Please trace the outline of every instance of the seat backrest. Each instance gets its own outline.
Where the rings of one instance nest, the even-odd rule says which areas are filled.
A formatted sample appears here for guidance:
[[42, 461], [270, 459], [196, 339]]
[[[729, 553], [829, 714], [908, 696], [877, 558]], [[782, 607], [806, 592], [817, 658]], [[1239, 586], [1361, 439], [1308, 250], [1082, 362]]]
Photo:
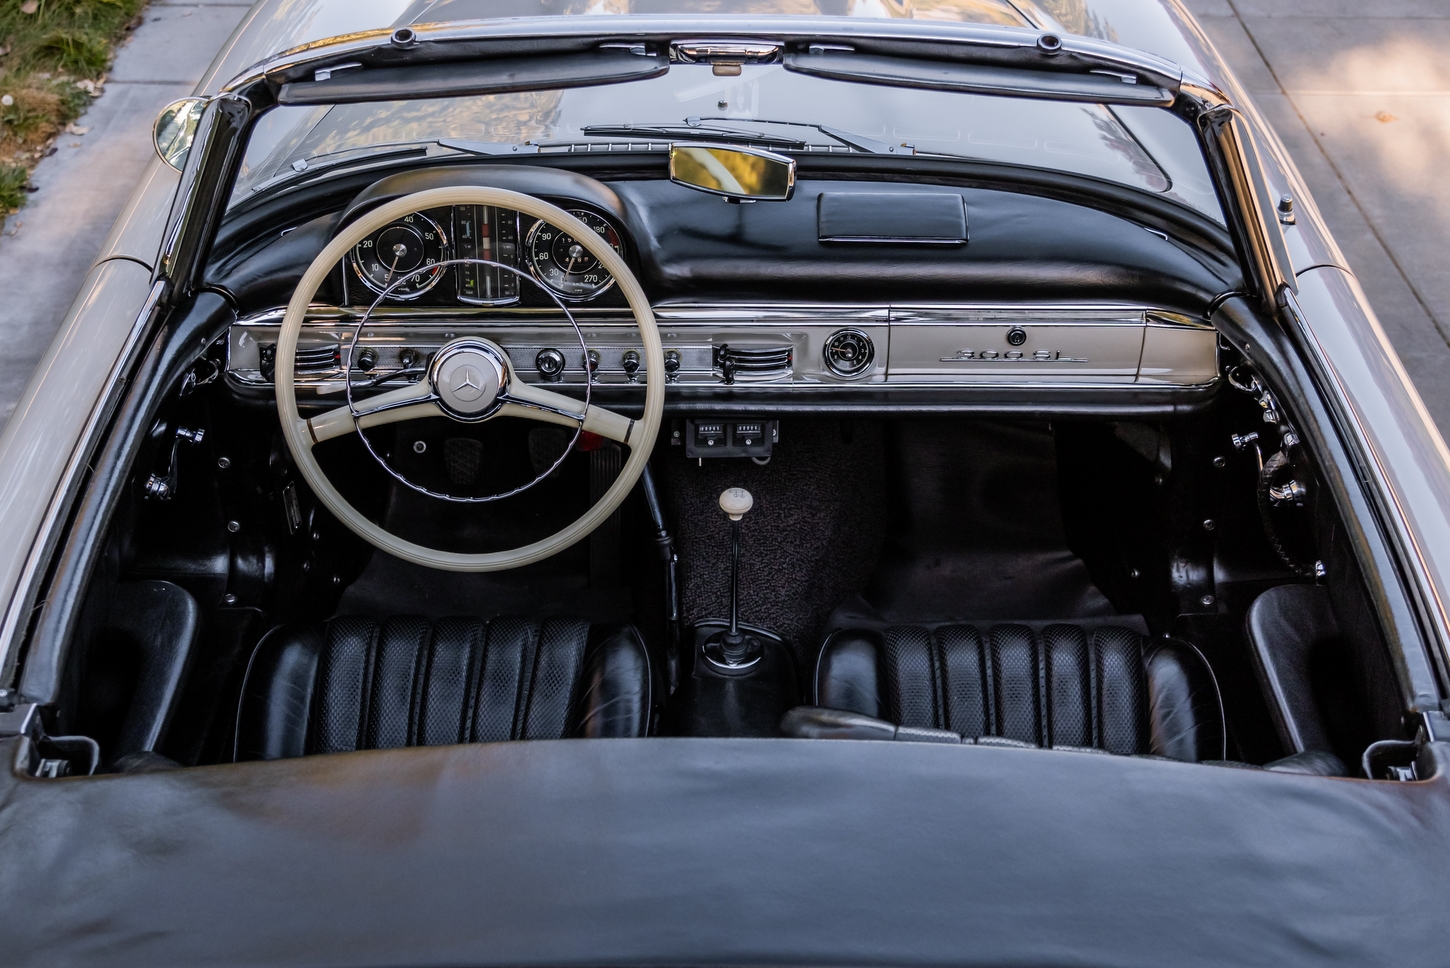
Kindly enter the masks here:
[[907, 726], [949, 730], [969, 737], [1000, 736], [1040, 746], [1090, 748], [1123, 754], [1151, 753], [1189, 761], [1225, 758], [1223, 709], [1211, 669], [1192, 645], [1168, 639], [1152, 639], [1133, 628], [1056, 623], [951, 623], [837, 630], [826, 641], [817, 667], [815, 701], [818, 706], [848, 710]]
[[594, 628], [580, 620], [553, 620], [449, 618], [433, 622], [413, 615], [383, 619], [341, 617], [322, 625], [278, 627], [267, 634], [258, 645], [247, 668], [238, 710], [235, 753], [236, 759], [270, 759], [355, 750], [578, 736], [640, 736], [647, 731], [652, 694], [647, 652], [632, 627]]

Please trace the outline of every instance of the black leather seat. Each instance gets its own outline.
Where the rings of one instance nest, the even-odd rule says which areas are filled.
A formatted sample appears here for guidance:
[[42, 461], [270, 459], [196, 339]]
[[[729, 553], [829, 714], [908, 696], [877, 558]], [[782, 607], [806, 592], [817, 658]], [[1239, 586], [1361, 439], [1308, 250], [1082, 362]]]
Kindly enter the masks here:
[[450, 618], [436, 621], [407, 616], [382, 619], [343, 617], [315, 626], [284, 626], [272, 630], [258, 644], [247, 669], [238, 710], [235, 753], [236, 760], [275, 759], [317, 753], [523, 739], [643, 736], [650, 723], [652, 684], [648, 653], [631, 626], [593, 626], [578, 620], [551, 620]]
[[1193, 646], [1170, 639], [1156, 639], [1124, 626], [1050, 623], [950, 624], [837, 630], [825, 641], [815, 676], [815, 705], [854, 712], [901, 726], [950, 731], [969, 738], [994, 737], [1038, 746], [1093, 749], [1122, 754], [1154, 754], [1186, 761], [1217, 760], [1225, 758], [1225, 728], [1221, 701], [1211, 669]]

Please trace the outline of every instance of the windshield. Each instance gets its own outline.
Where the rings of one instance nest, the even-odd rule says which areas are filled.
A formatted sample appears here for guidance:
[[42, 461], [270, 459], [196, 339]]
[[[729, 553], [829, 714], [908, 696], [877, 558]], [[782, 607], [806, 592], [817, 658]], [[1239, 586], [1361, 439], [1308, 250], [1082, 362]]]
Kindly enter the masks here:
[[[716, 76], [708, 65], [674, 65], [667, 74], [647, 80], [589, 88], [472, 97], [276, 109], [262, 119], [250, 143], [232, 202], [314, 168], [319, 159], [366, 155], [366, 149], [443, 141], [469, 142], [475, 150], [505, 153], [514, 145], [536, 147], [543, 153], [586, 150], [630, 150], [689, 136], [690, 122], [701, 128], [700, 139], [749, 141], [754, 134], [770, 147], [794, 141], [802, 150], [841, 151], [909, 144], [917, 152], [1062, 171], [1103, 179], [1170, 198], [1223, 223], [1223, 219], [1197, 140], [1188, 124], [1165, 110], [974, 95], [847, 83], [789, 72], [779, 65], [745, 65], [738, 76]], [[636, 135], [622, 129], [626, 124], [645, 128]]]

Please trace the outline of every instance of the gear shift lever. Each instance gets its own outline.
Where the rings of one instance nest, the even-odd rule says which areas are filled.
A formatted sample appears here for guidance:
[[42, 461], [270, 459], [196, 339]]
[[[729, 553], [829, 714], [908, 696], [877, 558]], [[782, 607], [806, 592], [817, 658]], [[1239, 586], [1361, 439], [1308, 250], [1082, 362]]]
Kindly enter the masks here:
[[731, 521], [731, 548], [730, 621], [728, 630], [712, 636], [703, 646], [704, 655], [711, 664], [723, 670], [737, 671], [749, 668], [759, 661], [763, 653], [763, 646], [757, 638], [741, 632], [739, 626], [739, 578], [741, 521], [753, 506], [753, 497], [746, 489], [735, 487], [724, 490], [719, 499], [719, 506]]

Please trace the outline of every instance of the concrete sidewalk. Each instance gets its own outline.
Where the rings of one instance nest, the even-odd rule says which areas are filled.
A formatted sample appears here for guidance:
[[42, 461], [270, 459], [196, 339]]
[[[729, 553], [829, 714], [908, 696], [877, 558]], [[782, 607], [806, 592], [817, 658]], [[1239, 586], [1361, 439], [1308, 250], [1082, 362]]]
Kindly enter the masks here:
[[178, 3], [162, 1], [147, 6], [144, 20], [118, 52], [103, 93], [76, 124], [88, 130], [84, 136], [62, 135], [56, 142], [57, 153], [40, 161], [31, 180], [38, 189], [24, 208], [9, 220], [0, 244], [0, 328], [5, 344], [0, 356], [0, 429], [6, 423], [33, 371], [78, 292], [102, 244], [144, 170], [155, 155], [151, 139], [152, 121], [163, 106], [192, 92], [214, 56], [251, 4], [240, 1]]

